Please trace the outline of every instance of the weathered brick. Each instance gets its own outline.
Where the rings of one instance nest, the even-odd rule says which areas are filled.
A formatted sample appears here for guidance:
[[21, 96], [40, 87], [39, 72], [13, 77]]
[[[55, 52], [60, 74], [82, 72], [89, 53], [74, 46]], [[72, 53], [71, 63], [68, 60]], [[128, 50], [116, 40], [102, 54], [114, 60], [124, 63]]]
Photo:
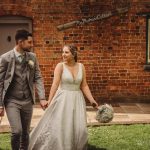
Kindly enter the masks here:
[[117, 8], [122, 7], [127, 5], [127, 1], [120, 1], [120, 3], [116, 3], [116, 1], [108, 0], [101, 1], [91, 0], [86, 3], [82, 0], [78, 4], [74, 1], [54, 0], [6, 0], [4, 1], [0, 1], [0, 16], [9, 15], [16, 15], [29, 17], [33, 19], [33, 32], [35, 43], [34, 52], [37, 54], [44, 79], [46, 91], [46, 96], [48, 97], [53, 78], [53, 72], [57, 63], [61, 61], [61, 50], [64, 44], [69, 43], [75, 43], [78, 47], [78, 57], [80, 62], [84, 63], [87, 74], [87, 81], [95, 99], [98, 101], [102, 100], [113, 101], [132, 101], [139, 100], [140, 102], [145, 101], [150, 101], [150, 76], [149, 72], [144, 71], [143, 67], [146, 62], [146, 21], [145, 17], [136, 15], [139, 13], [144, 12], [149, 12], [149, 0], [140, 1], [138, 0], [131, 0], [132, 5], [128, 12], [123, 14], [118, 15], [102, 20], [97, 21], [67, 29], [63, 31], [58, 31], [57, 26], [73, 21], [95, 16], [104, 12], [113, 11]]

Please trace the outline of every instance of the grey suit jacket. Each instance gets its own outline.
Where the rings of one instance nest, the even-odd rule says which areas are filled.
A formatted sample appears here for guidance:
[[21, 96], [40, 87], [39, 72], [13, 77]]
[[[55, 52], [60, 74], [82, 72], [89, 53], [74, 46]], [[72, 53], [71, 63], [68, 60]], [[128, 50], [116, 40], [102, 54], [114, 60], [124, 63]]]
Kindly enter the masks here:
[[[30, 52], [27, 52], [26, 58], [27, 68], [27, 78], [29, 86], [31, 92], [32, 98], [33, 103], [35, 103], [35, 92], [34, 87], [36, 87], [38, 96], [39, 96], [39, 99], [45, 99], [45, 91], [41, 74], [38, 62], [34, 53]], [[0, 61], [0, 106], [3, 106], [4, 104], [5, 96], [7, 92], [9, 86], [13, 78], [15, 66], [15, 55], [14, 50], [10, 50], [10, 51], [2, 55], [1, 54]], [[33, 65], [29, 65], [28, 62], [31, 62], [31, 60]]]

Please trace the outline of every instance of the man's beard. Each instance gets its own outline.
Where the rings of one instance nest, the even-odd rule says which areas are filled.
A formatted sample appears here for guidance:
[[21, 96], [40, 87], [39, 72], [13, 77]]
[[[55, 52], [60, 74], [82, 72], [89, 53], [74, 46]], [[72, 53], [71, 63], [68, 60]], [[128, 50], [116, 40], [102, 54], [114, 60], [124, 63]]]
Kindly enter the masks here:
[[26, 52], [31, 52], [31, 49], [30, 48], [26, 49], [28, 48], [24, 48], [23, 51]]

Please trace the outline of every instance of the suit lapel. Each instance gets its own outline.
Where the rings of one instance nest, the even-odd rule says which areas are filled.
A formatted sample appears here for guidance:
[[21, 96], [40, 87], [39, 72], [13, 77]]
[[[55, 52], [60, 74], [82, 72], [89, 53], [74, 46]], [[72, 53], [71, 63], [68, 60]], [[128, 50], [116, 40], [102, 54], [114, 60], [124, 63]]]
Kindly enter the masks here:
[[27, 66], [27, 78], [29, 82], [30, 70], [30, 69], [28, 65], [28, 62], [30, 58], [30, 56], [27, 52], [26, 54], [26, 58]]
[[12, 50], [10, 55], [11, 63], [12, 64], [11, 67], [11, 77], [13, 77], [15, 68], [15, 55], [14, 50]]

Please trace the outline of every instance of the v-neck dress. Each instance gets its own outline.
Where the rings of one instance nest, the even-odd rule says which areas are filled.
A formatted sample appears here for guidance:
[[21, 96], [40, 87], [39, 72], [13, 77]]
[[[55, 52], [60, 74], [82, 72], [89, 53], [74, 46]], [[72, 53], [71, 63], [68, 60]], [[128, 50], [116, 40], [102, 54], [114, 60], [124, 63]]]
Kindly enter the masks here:
[[73, 76], [69, 70], [65, 65], [63, 62], [63, 70], [59, 87], [51, 103], [51, 104], [46, 110], [43, 116], [36, 127], [33, 129], [30, 135], [30, 139], [29, 150], [86, 150], [87, 142], [87, 134], [86, 113], [85, 100], [82, 92], [80, 89], [80, 85], [82, 81], [83, 77], [82, 65], [83, 64], [79, 63], [79, 70], [74, 80]]

